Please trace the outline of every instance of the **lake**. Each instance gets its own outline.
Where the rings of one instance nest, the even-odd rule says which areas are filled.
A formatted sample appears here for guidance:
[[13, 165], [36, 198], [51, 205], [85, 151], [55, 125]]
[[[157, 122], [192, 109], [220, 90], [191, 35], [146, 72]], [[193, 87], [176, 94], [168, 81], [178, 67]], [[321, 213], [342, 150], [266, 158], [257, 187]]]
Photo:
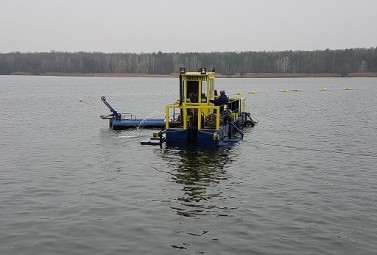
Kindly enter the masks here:
[[254, 127], [245, 130], [244, 140], [232, 147], [216, 150], [166, 148], [139, 145], [141, 141], [151, 137], [153, 130], [141, 129], [115, 131], [108, 129], [108, 121], [100, 119], [98, 115], [110, 113], [99, 97], [106, 96], [108, 102], [121, 112], [131, 112], [138, 117], [155, 118], [164, 116], [165, 106], [178, 98], [178, 78], [111, 78], [75, 77], [0, 76], [1, 133], [0, 142], [0, 254], [193, 254], [374, 254], [377, 249], [377, 206], [376, 202], [377, 182], [377, 78], [216, 79], [217, 90], [225, 89], [228, 95], [244, 93], [251, 116], [260, 122]]

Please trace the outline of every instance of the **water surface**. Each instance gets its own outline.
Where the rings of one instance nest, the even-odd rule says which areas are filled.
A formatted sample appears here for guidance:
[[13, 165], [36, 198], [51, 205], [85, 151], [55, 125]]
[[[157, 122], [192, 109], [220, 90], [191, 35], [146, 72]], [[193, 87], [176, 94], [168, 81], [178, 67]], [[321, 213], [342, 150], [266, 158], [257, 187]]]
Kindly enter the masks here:
[[[228, 95], [242, 92], [247, 99], [248, 109], [259, 124], [247, 130], [243, 141], [233, 147], [215, 151], [141, 146], [139, 142], [151, 136], [152, 130], [137, 129], [126, 131], [112, 131], [99, 115], [109, 112], [99, 98], [104, 95], [115, 108], [122, 112], [132, 112], [139, 117], [156, 118], [164, 115], [164, 106], [178, 98], [178, 80], [173, 78], [97, 78], [0, 76], [0, 103], [2, 115], [0, 145], [0, 254], [298, 254], [374, 254], [377, 247], [376, 215], [377, 167], [377, 78], [307, 78], [285, 79], [217, 79], [217, 89], [225, 89]], [[254, 89], [257, 94], [247, 94]], [[300, 92], [291, 91], [300, 87]], [[329, 91], [321, 91], [325, 86]]]

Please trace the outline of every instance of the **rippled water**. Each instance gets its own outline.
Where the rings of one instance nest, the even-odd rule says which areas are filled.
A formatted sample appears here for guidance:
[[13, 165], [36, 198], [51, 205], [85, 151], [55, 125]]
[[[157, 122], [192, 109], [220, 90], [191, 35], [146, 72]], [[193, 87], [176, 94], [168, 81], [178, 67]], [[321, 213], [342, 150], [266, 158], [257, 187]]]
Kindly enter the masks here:
[[[132, 112], [139, 117], [161, 117], [164, 113], [164, 106], [178, 98], [177, 78], [93, 78], [0, 76], [0, 102], [2, 115], [0, 145], [0, 254], [375, 254], [377, 235], [376, 225], [377, 157], [377, 78], [235, 79], [217, 79], [217, 88], [226, 90], [228, 95], [244, 92], [252, 116], [259, 121], [258, 125], [247, 131], [243, 141], [234, 147], [215, 151], [141, 146], [140, 141], [151, 136], [152, 130], [112, 131], [98, 115], [109, 112], [99, 99], [104, 94], [113, 106], [123, 112]], [[300, 88], [301, 92], [280, 92]], [[257, 94], [247, 94], [254, 89]], [[321, 91], [325, 86], [329, 91]]]

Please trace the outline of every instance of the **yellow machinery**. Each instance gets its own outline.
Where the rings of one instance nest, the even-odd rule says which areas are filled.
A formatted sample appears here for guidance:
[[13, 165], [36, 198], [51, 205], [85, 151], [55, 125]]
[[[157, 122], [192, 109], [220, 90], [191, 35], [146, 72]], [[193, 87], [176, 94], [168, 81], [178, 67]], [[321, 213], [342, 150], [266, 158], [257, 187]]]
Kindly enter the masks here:
[[[169, 143], [211, 144], [220, 145], [224, 142], [238, 140], [243, 136], [242, 130], [244, 126], [254, 125], [254, 121], [251, 119], [250, 114], [245, 112], [245, 99], [241, 96], [233, 97], [229, 98], [229, 103], [223, 106], [216, 106], [210, 101], [215, 99], [217, 95], [215, 88], [215, 71], [208, 72], [204, 67], [196, 72], [188, 72], [183, 68], [181, 68], [179, 78], [179, 99], [172, 105], [166, 106], [165, 130], [160, 134], [165, 136], [160, 140]], [[224, 111], [220, 112], [220, 107], [224, 107]]]

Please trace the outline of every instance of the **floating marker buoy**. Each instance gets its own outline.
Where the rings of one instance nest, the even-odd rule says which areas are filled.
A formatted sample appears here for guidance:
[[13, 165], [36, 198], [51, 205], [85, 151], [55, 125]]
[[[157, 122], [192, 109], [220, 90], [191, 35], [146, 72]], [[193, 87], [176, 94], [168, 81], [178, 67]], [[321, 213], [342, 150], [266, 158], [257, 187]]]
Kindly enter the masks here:
[[328, 91], [328, 88], [322, 88], [321, 91]]
[[295, 90], [294, 88], [294, 91], [299, 92], [302, 90], [300, 88], [296, 88]]
[[256, 94], [256, 91], [253, 90], [248, 93], [250, 94]]
[[346, 88], [344, 89], [346, 90], [352, 90], [352, 88], [348, 87]]
[[83, 102], [83, 100], [81, 99], [79, 99], [79, 102]]
[[241, 92], [237, 92], [237, 95], [243, 95], [243, 93]]
[[284, 89], [283, 92], [289, 92], [289, 90], [288, 89]]

